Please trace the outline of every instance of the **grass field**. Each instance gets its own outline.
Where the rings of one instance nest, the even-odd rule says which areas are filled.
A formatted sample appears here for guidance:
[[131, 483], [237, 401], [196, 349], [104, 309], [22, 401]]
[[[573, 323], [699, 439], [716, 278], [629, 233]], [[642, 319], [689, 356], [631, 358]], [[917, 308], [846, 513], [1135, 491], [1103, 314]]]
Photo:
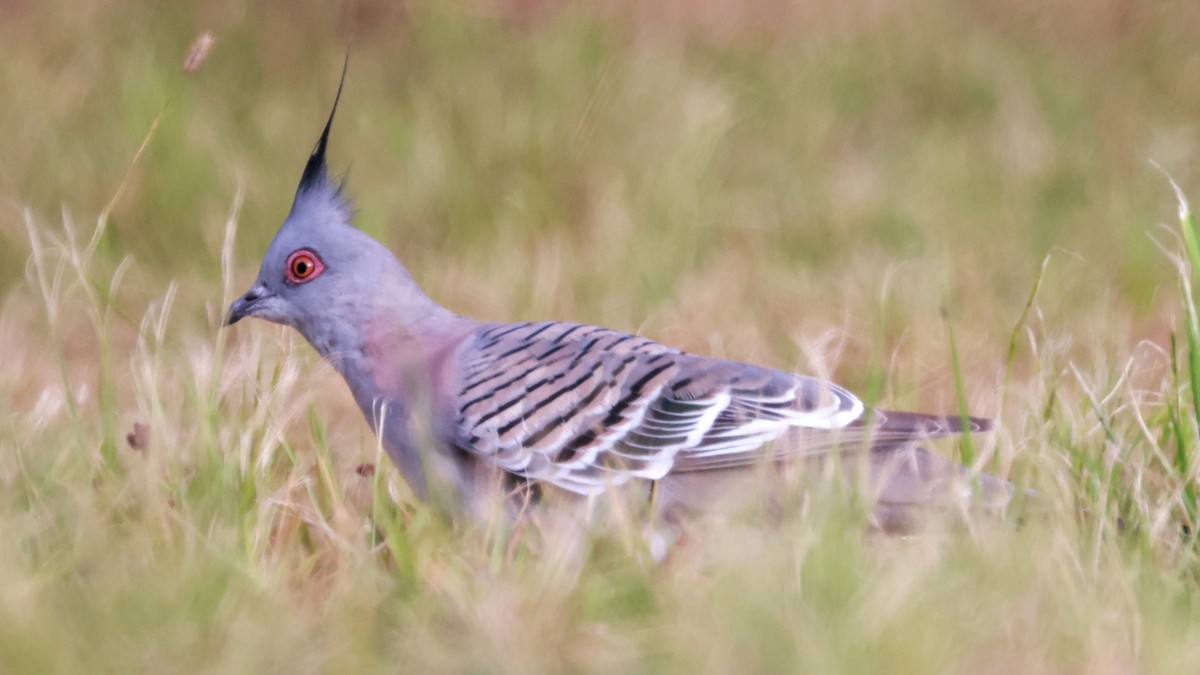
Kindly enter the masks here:
[[[391, 3], [85, 3], [0, 1], [0, 469], [0, 672], [731, 672], [1200, 673], [1200, 325], [1189, 291], [1200, 252], [1160, 166], [1200, 203], [1200, 6], [1188, 1], [821, 2]], [[358, 226], [391, 245], [432, 297], [463, 314], [499, 320], [554, 318], [603, 324], [704, 353], [832, 376], [882, 406], [998, 417], [994, 434], [936, 448], [1041, 492], [1040, 513], [888, 539], [868, 534], [862, 513], [835, 491], [797, 496], [795, 508], [706, 522], [661, 565], [651, 560], [637, 515], [596, 513], [587, 528], [550, 513], [516, 533], [495, 523], [451, 523], [413, 499], [379, 449], [339, 378], [296, 334], [258, 321], [220, 330], [223, 309], [252, 279], [327, 113], [347, 45], [351, 66], [329, 156], [356, 201]], [[205, 63], [184, 73], [187, 47], [205, 31], [216, 39]]]

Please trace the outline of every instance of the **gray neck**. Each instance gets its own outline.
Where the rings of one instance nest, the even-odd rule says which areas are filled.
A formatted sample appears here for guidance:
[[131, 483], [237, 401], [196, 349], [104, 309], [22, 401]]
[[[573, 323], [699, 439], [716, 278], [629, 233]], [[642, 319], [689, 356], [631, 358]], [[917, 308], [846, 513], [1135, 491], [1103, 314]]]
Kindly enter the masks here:
[[378, 271], [369, 278], [363, 278], [362, 270], [356, 270], [355, 286], [330, 294], [326, 303], [316, 309], [316, 315], [297, 326], [312, 346], [348, 379], [361, 376], [357, 371], [364, 359], [401, 358], [417, 346], [453, 332], [464, 320], [426, 296], [404, 268], [398, 264], [377, 267]]
[[322, 317], [305, 325], [304, 336], [313, 346], [345, 379], [360, 407], [369, 420], [375, 400], [384, 399], [407, 405], [411, 403], [406, 395], [414, 378], [425, 380], [432, 376], [433, 355], [476, 326], [477, 322], [458, 316], [425, 295], [399, 263], [392, 265], [380, 265], [370, 279], [354, 278], [361, 291], [330, 294], [327, 306], [318, 309]]

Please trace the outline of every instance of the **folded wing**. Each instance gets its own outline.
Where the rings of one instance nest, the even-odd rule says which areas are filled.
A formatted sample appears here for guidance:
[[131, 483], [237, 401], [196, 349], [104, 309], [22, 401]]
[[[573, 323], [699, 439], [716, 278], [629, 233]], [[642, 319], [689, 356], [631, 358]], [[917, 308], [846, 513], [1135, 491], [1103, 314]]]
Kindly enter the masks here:
[[[763, 460], [767, 443], [779, 456], [827, 453], [857, 444], [887, 445], [959, 431], [959, 421], [909, 413], [867, 412], [859, 399], [831, 382], [741, 363], [686, 354], [639, 337], [597, 327], [555, 322], [492, 325], [474, 333], [457, 353], [457, 444], [515, 474], [546, 481], [577, 493], [591, 494], [634, 478], [660, 479], [669, 471], [696, 471], [744, 465]], [[972, 425], [982, 429], [985, 422], [973, 419]]]

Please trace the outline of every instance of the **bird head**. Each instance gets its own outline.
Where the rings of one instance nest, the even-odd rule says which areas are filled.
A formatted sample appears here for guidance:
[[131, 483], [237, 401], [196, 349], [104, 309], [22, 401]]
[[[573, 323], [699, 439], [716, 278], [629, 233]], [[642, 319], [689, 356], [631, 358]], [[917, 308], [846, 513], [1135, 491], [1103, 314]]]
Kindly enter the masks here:
[[297, 328], [319, 351], [326, 353], [337, 348], [337, 333], [351, 333], [377, 302], [381, 287], [407, 291], [412, 280], [390, 251], [351, 224], [352, 209], [341, 184], [330, 179], [325, 157], [330, 132], [342, 90], [340, 83], [337, 97], [317, 144], [306, 164], [296, 192], [291, 210], [266, 252], [257, 279], [251, 288], [231, 305], [225, 325], [231, 325], [246, 317], [255, 317]]

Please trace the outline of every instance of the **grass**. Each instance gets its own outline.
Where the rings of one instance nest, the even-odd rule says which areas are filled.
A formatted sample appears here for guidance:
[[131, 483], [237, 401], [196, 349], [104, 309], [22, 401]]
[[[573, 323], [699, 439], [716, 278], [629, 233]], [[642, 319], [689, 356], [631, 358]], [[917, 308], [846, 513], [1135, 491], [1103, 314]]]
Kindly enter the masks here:
[[[1200, 661], [1200, 550], [1197, 546], [1197, 441], [1200, 431], [1195, 224], [1183, 196], [1197, 197], [1195, 8], [1188, 3], [1012, 3], [998, 10], [935, 0], [835, 7], [709, 1], [685, 10], [629, 4], [559, 7], [441, 3], [272, 6], [42, 3], [0, 5], [3, 152], [0, 161], [0, 537], [0, 669], [7, 672], [138, 671], [225, 672], [436, 671], [1196, 672]], [[332, 97], [345, 43], [352, 63], [330, 157], [349, 174], [360, 226], [394, 248], [431, 295], [457, 311], [487, 319], [565, 318], [633, 330], [689, 350], [830, 375], [886, 406], [999, 416], [995, 433], [973, 436], [961, 454], [1042, 494], [1047, 510], [1016, 525], [984, 519], [902, 540], [868, 536], [855, 506], [836, 494], [802, 493], [784, 513], [740, 513], [704, 525], [664, 564], [652, 563], [637, 515], [600, 509], [579, 519], [547, 512], [525, 528], [449, 522], [414, 499], [384, 458], [336, 375], [289, 331], [259, 323], [219, 329], [223, 308], [246, 285], [282, 216]], [[206, 30], [216, 37], [209, 59], [192, 74], [181, 69], [188, 44]], [[1155, 159], [1178, 181], [1179, 197], [1146, 160]]]

